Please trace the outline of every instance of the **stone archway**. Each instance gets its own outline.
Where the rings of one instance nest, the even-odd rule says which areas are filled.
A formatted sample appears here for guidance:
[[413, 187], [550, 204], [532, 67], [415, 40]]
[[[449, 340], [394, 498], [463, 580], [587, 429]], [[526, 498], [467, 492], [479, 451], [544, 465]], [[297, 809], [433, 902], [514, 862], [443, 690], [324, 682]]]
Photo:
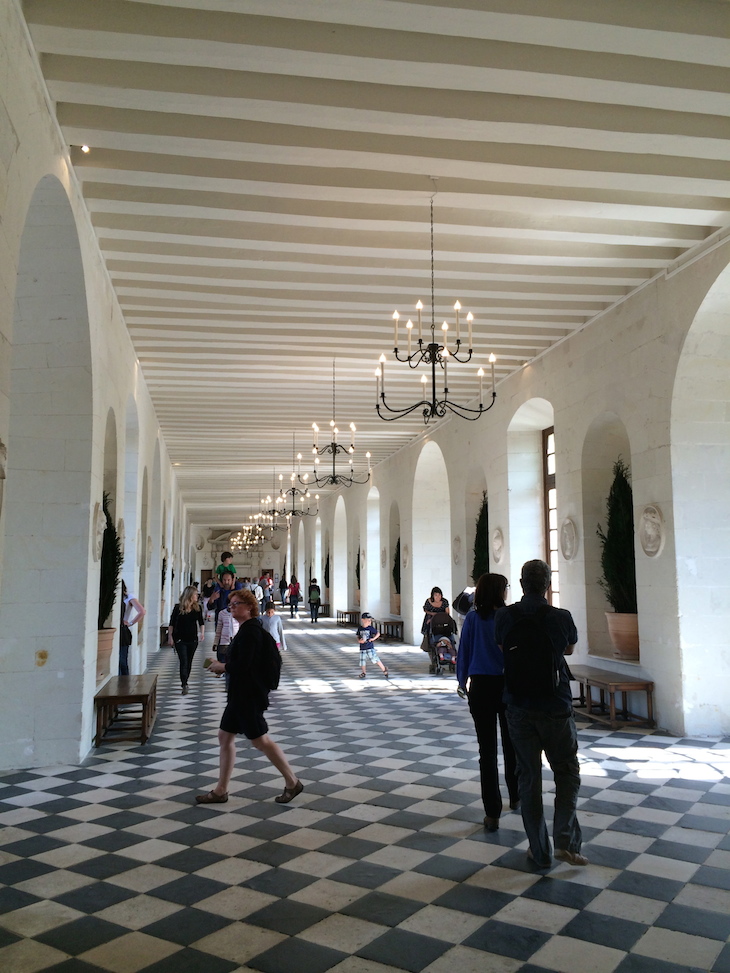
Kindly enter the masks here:
[[727, 481], [730, 464], [730, 440], [728, 436], [730, 408], [730, 270], [728, 266], [712, 286], [697, 313], [682, 348], [674, 384], [671, 418], [673, 509], [679, 625], [680, 669], [675, 675], [673, 698], [682, 698], [683, 732], [689, 735], [730, 733], [730, 648], [727, 635], [730, 630], [730, 488]]
[[[422, 606], [434, 586], [441, 587], [445, 599], [452, 600], [451, 520], [450, 515], [451, 504], [447, 469], [440, 447], [434, 442], [427, 442], [419, 455], [414, 477], [412, 509], [412, 549], [409, 566], [412, 578], [412, 638], [419, 641], [423, 615]], [[404, 563], [409, 560], [402, 543], [402, 559]]]
[[75, 220], [64, 189], [55, 177], [46, 176], [38, 183], [29, 206], [19, 252], [10, 370], [9, 424], [2, 560], [6, 566], [0, 592], [3, 674], [0, 684], [0, 705], [5, 725], [13, 729], [0, 744], [0, 767], [25, 767], [78, 762], [90, 739], [95, 681], [99, 573], [91, 524], [96, 502], [101, 505], [103, 484], [100, 479], [92, 490], [93, 416], [92, 365], [85, 277]]

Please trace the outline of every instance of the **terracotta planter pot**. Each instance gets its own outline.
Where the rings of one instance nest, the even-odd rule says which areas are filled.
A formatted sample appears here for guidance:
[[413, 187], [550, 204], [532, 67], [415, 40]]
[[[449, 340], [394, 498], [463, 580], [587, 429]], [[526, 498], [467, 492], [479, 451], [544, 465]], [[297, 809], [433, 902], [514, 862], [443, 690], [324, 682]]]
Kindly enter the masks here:
[[98, 630], [96, 675], [97, 685], [98, 685], [110, 676], [110, 660], [114, 645], [114, 639], [116, 632], [116, 628], [107, 628]]
[[609, 634], [614, 650], [614, 657], [626, 661], [639, 662], [638, 615], [610, 612], [605, 612]]

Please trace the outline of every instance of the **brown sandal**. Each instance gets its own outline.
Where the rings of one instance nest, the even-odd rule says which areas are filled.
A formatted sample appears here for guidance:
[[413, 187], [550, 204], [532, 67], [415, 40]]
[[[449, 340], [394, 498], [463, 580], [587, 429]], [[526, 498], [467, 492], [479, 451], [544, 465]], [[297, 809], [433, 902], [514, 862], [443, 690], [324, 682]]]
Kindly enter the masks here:
[[229, 796], [227, 792], [223, 795], [219, 795], [212, 791], [204, 795], [197, 795], [195, 800], [197, 804], [221, 804], [227, 802]]
[[285, 786], [283, 793], [275, 798], [275, 802], [282, 804], [288, 803], [303, 791], [303, 784], [299, 779], [293, 788], [286, 788]]

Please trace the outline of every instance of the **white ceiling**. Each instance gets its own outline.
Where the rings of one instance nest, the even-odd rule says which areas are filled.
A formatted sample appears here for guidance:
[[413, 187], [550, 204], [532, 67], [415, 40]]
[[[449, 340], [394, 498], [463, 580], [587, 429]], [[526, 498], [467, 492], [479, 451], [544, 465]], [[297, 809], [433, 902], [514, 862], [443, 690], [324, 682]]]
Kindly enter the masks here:
[[[358, 463], [366, 447], [378, 463], [424, 430], [419, 418], [387, 424], [376, 417], [374, 369], [380, 352], [393, 352], [392, 310], [409, 317], [418, 298], [430, 309], [429, 202], [435, 193], [436, 326], [458, 300], [474, 314], [474, 363], [449, 368], [449, 391], [465, 401], [476, 393], [476, 368], [495, 352], [499, 380], [589, 321], [730, 222], [730, 5], [720, 0], [215, 0], [24, 0], [25, 17], [139, 358], [194, 522], [231, 526], [242, 521], [271, 487], [273, 469], [290, 472], [293, 433], [306, 456], [313, 420], [326, 427], [331, 415], [333, 357], [337, 360], [337, 420], [341, 427], [357, 423]], [[417, 373], [390, 363], [387, 388], [397, 406], [421, 397]]]

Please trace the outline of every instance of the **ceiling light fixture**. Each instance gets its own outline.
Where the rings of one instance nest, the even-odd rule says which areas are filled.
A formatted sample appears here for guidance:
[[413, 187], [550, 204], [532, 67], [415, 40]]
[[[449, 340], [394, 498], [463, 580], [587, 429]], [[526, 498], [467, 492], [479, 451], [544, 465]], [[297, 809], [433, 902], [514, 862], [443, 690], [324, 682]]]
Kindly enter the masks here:
[[[399, 311], [394, 311], [394, 356], [398, 362], [407, 362], [409, 367], [415, 369], [421, 364], [431, 367], [430, 400], [427, 396], [428, 376], [423, 373], [421, 380], [424, 398], [405, 408], [393, 408], [386, 403], [384, 383], [386, 355], [381, 354], [376, 372], [376, 411], [381, 419], [388, 421], [404, 418], [421, 408], [425, 425], [433, 419], [442, 418], [449, 412], [473, 422], [493, 406], [496, 399], [495, 382], [495, 356], [491, 353], [489, 360], [491, 367], [491, 402], [485, 407], [483, 403], [483, 387], [484, 371], [481, 367], [477, 373], [479, 384], [479, 407], [475, 409], [455, 402], [449, 398], [448, 377], [448, 362], [467, 363], [472, 359], [472, 328], [473, 316], [470, 311], [467, 315], [468, 335], [468, 352], [462, 351], [460, 312], [461, 306], [458, 299], [454, 305], [455, 315], [455, 343], [451, 352], [448, 346], [449, 323], [444, 321], [437, 341], [435, 323], [434, 248], [433, 196], [430, 203], [431, 309], [431, 341], [424, 345], [422, 319], [423, 304], [420, 300], [416, 303], [418, 334], [416, 351], [412, 351], [414, 325], [412, 319], [407, 321], [407, 355], [403, 356], [399, 353], [398, 340]], [[437, 390], [437, 366], [443, 370], [443, 393], [440, 399]]]
[[[319, 494], [315, 495], [314, 499], [317, 503], [317, 507], [314, 511], [308, 507], [304, 508], [304, 502], [312, 497], [309, 488], [301, 490], [296, 487], [297, 478], [301, 482], [306, 482], [306, 478], [301, 478], [301, 453], [296, 455], [297, 473], [293, 469], [290, 478], [291, 486], [285, 490], [283, 486], [283, 475], [279, 473], [279, 494], [276, 498], [276, 503], [284, 504], [281, 511], [289, 520], [294, 517], [315, 516], [319, 513], [318, 508]], [[286, 508], [287, 496], [291, 498], [291, 508]], [[297, 499], [303, 504], [300, 510], [296, 508]], [[293, 453], [296, 453], [295, 434], [293, 440]], [[292, 464], [294, 468], [294, 459]]]
[[[331, 431], [331, 442], [319, 448], [318, 444], [319, 428], [316, 422], [312, 423], [313, 437], [312, 453], [314, 457], [314, 469], [311, 475], [311, 481], [318, 487], [328, 486], [349, 487], [355, 484], [363, 484], [368, 482], [371, 476], [371, 452], [366, 452], [365, 457], [367, 461], [367, 473], [355, 474], [353, 466], [353, 456], [355, 452], [355, 438], [356, 428], [353, 422], [349, 426], [351, 439], [349, 447], [337, 442], [339, 431], [336, 425], [335, 414], [335, 362], [333, 358], [332, 375], [332, 418], [329, 424]], [[327, 474], [318, 472], [320, 457], [326, 455], [332, 455], [332, 472]], [[336, 467], [337, 457], [342, 454], [348, 454], [349, 471], [345, 474], [338, 473]], [[299, 470], [298, 478], [301, 483], [308, 484], [310, 480], [310, 474], [306, 473], [302, 475]], [[296, 457], [301, 465], [301, 453]]]
[[84, 144], [80, 146], [81, 151], [85, 154], [87, 154], [91, 151], [89, 146], [85, 144]]

